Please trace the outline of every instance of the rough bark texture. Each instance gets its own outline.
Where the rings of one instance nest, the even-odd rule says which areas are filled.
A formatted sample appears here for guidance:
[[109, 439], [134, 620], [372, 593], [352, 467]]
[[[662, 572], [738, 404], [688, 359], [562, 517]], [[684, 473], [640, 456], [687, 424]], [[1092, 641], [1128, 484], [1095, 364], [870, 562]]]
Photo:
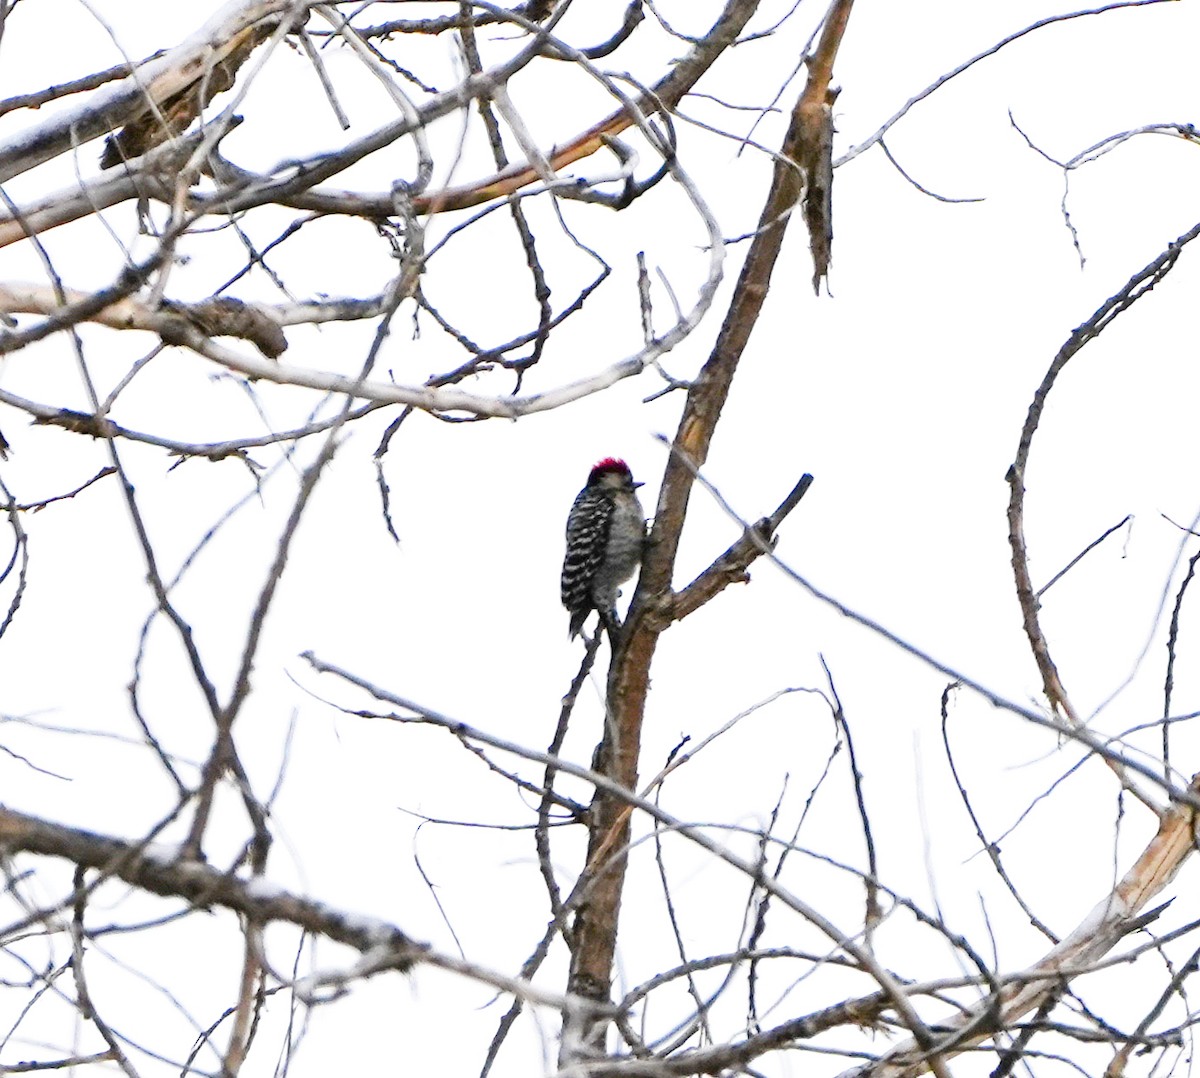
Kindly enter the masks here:
[[[740, 274], [729, 309], [710, 357], [690, 389], [665, 473], [646, 557], [625, 632], [615, 651], [608, 678], [606, 735], [597, 753], [597, 768], [627, 789], [636, 789], [642, 728], [650, 679], [649, 673], [659, 636], [671, 620], [672, 584], [675, 561], [696, 470], [703, 465], [735, 373], [761, 311], [792, 212], [803, 195], [803, 176], [797, 165], [813, 103], [825, 104], [833, 62], [853, 0], [844, 0], [831, 13], [814, 59], [810, 61], [808, 82], [794, 109], [755, 235]], [[630, 828], [630, 808], [621, 800], [598, 793], [592, 804], [586, 869], [591, 883], [576, 916], [569, 991], [587, 998], [606, 1001], [610, 987]], [[582, 1049], [588, 1053], [601, 1050], [605, 1027], [602, 1023], [583, 1032]]]

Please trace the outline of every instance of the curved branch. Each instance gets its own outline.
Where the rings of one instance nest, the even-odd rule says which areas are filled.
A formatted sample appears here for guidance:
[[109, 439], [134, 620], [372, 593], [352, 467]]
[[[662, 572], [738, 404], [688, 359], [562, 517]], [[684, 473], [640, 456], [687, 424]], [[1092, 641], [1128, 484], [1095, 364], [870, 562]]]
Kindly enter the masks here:
[[[337, 393], [385, 404], [404, 404], [432, 412], [463, 412], [475, 416], [515, 418], [551, 410], [598, 392], [641, 372], [687, 337], [701, 321], [711, 305], [723, 276], [724, 245], [719, 226], [698, 190], [677, 160], [670, 160], [671, 176], [684, 190], [703, 223], [708, 236], [709, 271], [692, 307], [665, 333], [648, 342], [638, 352], [590, 376], [544, 392], [522, 396], [480, 396], [448, 386], [403, 386], [292, 366], [234, 351], [216, 342], [195, 320], [152, 307], [123, 294], [116, 303], [104, 303], [104, 293], [86, 295], [69, 306], [75, 317], [66, 318], [52, 291], [35, 285], [0, 288], [0, 311], [7, 295], [10, 310], [32, 309], [48, 314], [49, 326], [35, 326], [23, 336], [31, 340], [81, 320], [100, 321], [115, 328], [151, 330], [171, 344], [183, 346], [249, 378]], [[393, 288], [409, 288], [420, 266], [406, 266]], [[294, 304], [282, 308], [297, 320], [311, 320], [312, 308], [298, 310]], [[333, 306], [321, 305], [317, 310], [332, 318], [344, 309], [344, 301], [334, 301]], [[365, 308], [355, 303], [343, 312], [357, 318]], [[254, 308], [269, 323], [268, 308]], [[382, 299], [387, 306], [392, 289]], [[0, 336], [0, 352], [7, 350]]]
[[[359, 192], [315, 187], [356, 162], [503, 84], [544, 47], [556, 49], [556, 55], [587, 62], [586, 52], [571, 49], [530, 23], [539, 38], [507, 63], [472, 76], [452, 90], [433, 96], [416, 108], [416, 119], [400, 118], [311, 164], [293, 167], [294, 174], [284, 178], [251, 172], [219, 160], [214, 167], [223, 188], [211, 194], [193, 194], [189, 206], [196, 212], [231, 213], [271, 202], [311, 212], [382, 218], [396, 214], [395, 192]], [[555, 171], [607, 148], [610, 139], [636, 123], [638, 117], [674, 108], [727, 48], [734, 43], [761, 0], [729, 0], [707, 35], [646, 92], [545, 156], [549, 167]], [[148, 159], [127, 164], [128, 175], [91, 182], [45, 198], [19, 212], [33, 232], [41, 232], [143, 194], [169, 202], [171, 187], [155, 176]], [[541, 179], [535, 166], [523, 162], [462, 186], [438, 190], [412, 199], [412, 210], [419, 215], [468, 208], [510, 195]], [[0, 247], [23, 239], [26, 231], [0, 215]], [[26, 152], [11, 139], [9, 145], [0, 140], [0, 183], [6, 178], [2, 168], [5, 158]], [[92, 94], [81, 108], [85, 113], [105, 106], [107, 99]], [[154, 63], [166, 64], [186, 43]], [[234, 195], [225, 187], [230, 183], [240, 188]], [[32, 141], [41, 127], [23, 137]], [[506, 21], [521, 21], [508, 11]], [[47, 132], [43, 139], [50, 143], [54, 132]]]
[[834, 168], [847, 163], [881, 140], [893, 126], [907, 114], [915, 105], [930, 96], [948, 82], [979, 62], [997, 53], [1010, 44], [1046, 26], [1056, 23], [1124, 8], [1139, 7], [1168, 2], [1174, 0], [1120, 0], [1100, 7], [1050, 16], [1035, 22], [1007, 36], [989, 48], [965, 61], [940, 77], [909, 100], [864, 141], [853, 146], [834, 161]]
[[[1183, 247], [1200, 235], [1200, 222], [1182, 235], [1157, 257], [1130, 278], [1123, 288], [1104, 302], [1090, 318], [1075, 329], [1056, 355], [1035, 393], [1022, 428], [1016, 456], [1005, 477], [1011, 489], [1008, 510], [1009, 536], [1016, 589], [1026, 633], [1043, 682], [1043, 691], [1052, 708], [1076, 728], [1084, 725], [1068, 696], [1050, 652], [1039, 618], [1039, 600], [1030, 575], [1024, 526], [1025, 478], [1033, 438], [1038, 426], [1049, 394], [1059, 375], [1071, 358], [1100, 333], [1116, 318], [1154, 288], [1173, 268]], [[1161, 811], [1151, 797], [1134, 784], [1122, 764], [1108, 762], [1125, 787], [1156, 813]]]

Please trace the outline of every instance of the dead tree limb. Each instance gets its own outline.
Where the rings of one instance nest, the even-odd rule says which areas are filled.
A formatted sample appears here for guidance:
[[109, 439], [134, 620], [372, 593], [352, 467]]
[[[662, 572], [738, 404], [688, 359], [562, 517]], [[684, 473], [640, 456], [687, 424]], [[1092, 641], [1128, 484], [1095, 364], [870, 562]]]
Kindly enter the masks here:
[[[610, 719], [598, 755], [598, 768], [627, 790], [636, 789], [642, 726], [650, 680], [649, 673], [659, 636], [669, 623], [675, 561], [695, 471], [703, 465], [733, 378], [763, 306], [790, 217], [804, 190], [796, 160], [804, 130], [804, 117], [813, 102], [825, 102], [832, 69], [852, 0], [841, 0], [830, 14], [809, 71], [809, 80], [795, 107], [759, 222], [713, 351], [690, 389], [664, 475], [653, 528], [625, 633], [616, 648], [608, 678], [607, 705]], [[598, 791], [592, 806], [585, 873], [590, 877], [587, 897], [576, 913], [569, 992], [598, 1001], [608, 1000], [624, 881], [631, 812], [626, 802]], [[590, 1055], [602, 1049], [606, 1023], [596, 1023], [582, 1030], [579, 1039], [563, 1037], [563, 1062], [570, 1062], [572, 1054]]]

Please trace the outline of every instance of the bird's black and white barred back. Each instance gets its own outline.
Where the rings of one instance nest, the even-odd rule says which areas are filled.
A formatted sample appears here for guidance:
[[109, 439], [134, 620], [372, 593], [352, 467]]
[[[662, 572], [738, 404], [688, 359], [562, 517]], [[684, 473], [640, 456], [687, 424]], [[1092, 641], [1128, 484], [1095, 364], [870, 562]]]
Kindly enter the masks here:
[[612, 627], [616, 625], [615, 604], [620, 585], [631, 577], [640, 564], [646, 535], [645, 515], [635, 490], [642, 484], [633, 482], [631, 471], [624, 461], [616, 458], [605, 458], [593, 467], [586, 483], [574, 501], [566, 526], [566, 549], [561, 580], [562, 601], [570, 614], [570, 636], [577, 636], [591, 610], [599, 611], [602, 622]]

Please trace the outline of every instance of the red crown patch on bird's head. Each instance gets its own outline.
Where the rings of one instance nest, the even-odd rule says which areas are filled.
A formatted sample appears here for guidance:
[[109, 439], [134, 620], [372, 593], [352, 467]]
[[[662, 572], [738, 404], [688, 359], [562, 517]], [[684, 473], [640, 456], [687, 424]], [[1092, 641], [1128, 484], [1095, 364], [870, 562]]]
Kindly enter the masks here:
[[606, 457], [593, 466], [589, 475], [589, 479], [595, 479], [607, 473], [620, 473], [631, 474], [628, 466], [622, 459], [613, 457]]

